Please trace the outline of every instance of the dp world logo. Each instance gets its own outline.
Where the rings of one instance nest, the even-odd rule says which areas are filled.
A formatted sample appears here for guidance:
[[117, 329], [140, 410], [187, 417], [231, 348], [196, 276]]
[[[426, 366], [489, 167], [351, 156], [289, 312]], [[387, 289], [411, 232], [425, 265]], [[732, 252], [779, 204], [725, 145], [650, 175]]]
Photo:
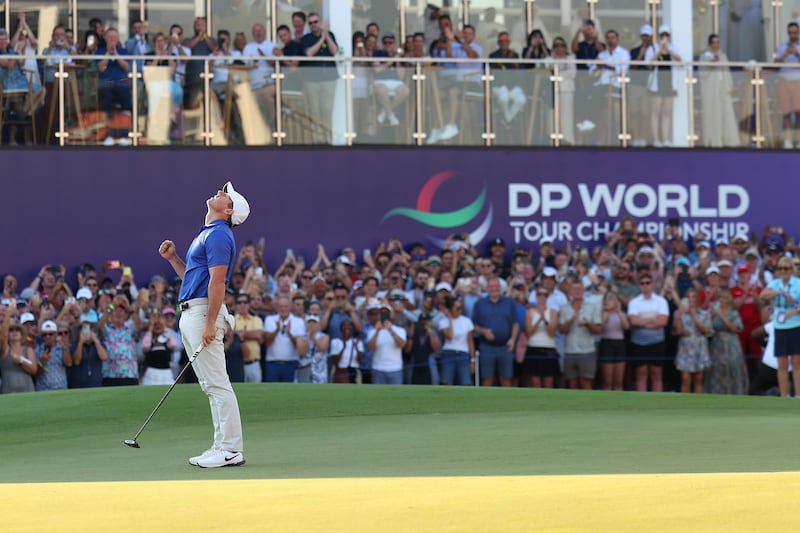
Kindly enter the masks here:
[[440, 248], [444, 246], [447, 236], [453, 233], [469, 233], [471, 243], [476, 246], [485, 238], [491, 226], [493, 214], [492, 204], [488, 205], [485, 216], [477, 227], [471, 230], [465, 228], [474, 226], [474, 222], [484, 210], [487, 203], [487, 192], [485, 184], [478, 196], [471, 203], [457, 210], [446, 212], [432, 212], [432, 204], [437, 193], [443, 184], [458, 173], [454, 171], [448, 170], [435, 175], [427, 181], [420, 191], [417, 200], [416, 208], [398, 207], [389, 211], [383, 216], [381, 223], [395, 216], [399, 216], [411, 219], [428, 227], [446, 231], [437, 232], [437, 235], [427, 235], [428, 239]]

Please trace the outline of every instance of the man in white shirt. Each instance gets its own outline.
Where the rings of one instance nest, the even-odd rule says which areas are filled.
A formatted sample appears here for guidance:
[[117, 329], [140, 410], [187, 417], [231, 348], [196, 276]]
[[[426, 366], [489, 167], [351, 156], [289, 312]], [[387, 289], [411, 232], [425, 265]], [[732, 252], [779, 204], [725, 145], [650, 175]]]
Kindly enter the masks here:
[[374, 329], [370, 331], [367, 337], [367, 349], [373, 352], [372, 367], [372, 383], [377, 384], [401, 385], [403, 381], [403, 362], [402, 351], [407, 338], [407, 331], [393, 324], [393, 312], [388, 304], [382, 304], [380, 311], [380, 318]]
[[[611, 133], [610, 126], [615, 126], [615, 115], [619, 114], [620, 91], [621, 83], [619, 78], [629, 70], [630, 52], [619, 44], [619, 36], [615, 30], [609, 30], [606, 34], [606, 49], [598, 53], [597, 62], [589, 66], [589, 71], [597, 77], [590, 94], [595, 122], [600, 125], [598, 132], [603, 136], [607, 136]], [[612, 134], [610, 138], [600, 139], [606, 144], [614, 142], [616, 136]], [[578, 129], [584, 129], [580, 124]], [[619, 129], [617, 124], [615, 129]]]
[[641, 294], [630, 301], [628, 305], [628, 314], [632, 330], [630, 356], [632, 364], [635, 370], [636, 386], [637, 391], [648, 391], [648, 377], [653, 391], [658, 392], [663, 391], [662, 368], [666, 355], [665, 330], [669, 314], [668, 301], [654, 292], [653, 278], [648, 272], [639, 275], [638, 281], [640, 286]]
[[242, 53], [243, 57], [261, 57], [265, 59], [253, 60], [245, 60], [246, 64], [255, 65], [255, 69], [251, 71], [249, 78], [251, 87], [258, 100], [260, 110], [267, 119], [270, 115], [265, 115], [265, 111], [274, 107], [275, 83], [271, 76], [274, 71], [273, 62], [266, 59], [282, 55], [282, 50], [278, 44], [266, 39], [266, 30], [264, 25], [257, 23], [252, 26], [253, 40], [246, 45]]
[[278, 299], [276, 306], [278, 314], [266, 317], [264, 321], [264, 341], [267, 346], [266, 361], [266, 382], [294, 382], [300, 356], [305, 355], [308, 345], [306, 337], [306, 328], [304, 320], [291, 314], [291, 300], [287, 297], [283, 296]]

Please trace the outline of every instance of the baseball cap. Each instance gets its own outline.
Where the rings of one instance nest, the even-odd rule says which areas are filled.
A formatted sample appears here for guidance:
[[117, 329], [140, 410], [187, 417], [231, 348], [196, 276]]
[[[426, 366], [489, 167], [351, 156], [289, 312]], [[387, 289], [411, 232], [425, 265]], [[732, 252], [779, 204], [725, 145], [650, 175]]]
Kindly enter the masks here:
[[542, 271], [542, 276], [547, 277], [556, 277], [558, 273], [558, 272], [554, 267], [546, 266]]
[[20, 294], [20, 298], [29, 301], [33, 298], [37, 296], [37, 292], [33, 289], [29, 287], [23, 289]]
[[311, 314], [310, 314], [306, 316], [306, 322], [315, 321], [315, 322], [319, 322], [320, 320], [319, 316]]
[[435, 264], [437, 265], [441, 265], [441, 259], [439, 256], [433, 255], [428, 258], [427, 263], [429, 265]]
[[553, 244], [553, 240], [549, 238], [542, 238], [541, 240], [540, 238], [539, 244], [540, 246], [547, 245], [551, 245]]
[[444, 290], [448, 292], [452, 292], [453, 289], [451, 284], [443, 281], [438, 283], [435, 287], [435, 291], [438, 292], [442, 290]]
[[681, 257], [676, 260], [676, 265], [681, 265], [690, 266], [690, 261], [685, 257]]
[[76, 299], [86, 299], [91, 300], [93, 296], [91, 290], [86, 287], [82, 287], [77, 291], [76, 296], [75, 294]]
[[731, 267], [733, 266], [732, 262], [726, 259], [725, 259], [718, 261], [717, 266], [718, 268], [725, 267]]
[[233, 213], [231, 216], [231, 226], [237, 226], [241, 224], [246, 220], [250, 213], [250, 207], [248, 202], [245, 197], [236, 191], [229, 180], [223, 187], [223, 191], [229, 194], [233, 203]]
[[717, 240], [716, 241], [715, 245], [718, 246], [728, 246], [729, 244], [729, 240], [726, 238], [721, 238]]
[[749, 273], [750, 271], [749, 267], [745, 264], [741, 264], [743, 265], [739, 265], [736, 270], [738, 274], [739, 273]]
[[641, 35], [645, 35], [652, 36], [653, 32], [653, 27], [649, 24], [645, 24], [640, 27], [640, 31], [639, 34]]
[[498, 245], [500, 245], [505, 246], [505, 242], [504, 239], [498, 237], [498, 238], [493, 239], [491, 242], [491, 246]]
[[395, 39], [395, 35], [393, 33], [389, 32], [385, 33], [384, 33], [381, 39], [383, 40], [389, 38], [394, 40]]
[[777, 242], [770, 242], [767, 247], [767, 251], [772, 252], [783, 252], [783, 246], [779, 245], [781, 244]]
[[711, 247], [709, 241], [703, 240], [704, 241], [699, 241], [695, 246], [695, 248], [706, 247], [704, 248], [710, 249]]
[[761, 257], [757, 249], [753, 247], [751, 247], [746, 250], [745, 255], [746, 256], [753, 256], [757, 258]]
[[33, 313], [27, 312], [21, 315], [19, 320], [21, 324], [25, 324], [29, 322], [35, 322], [35, 317]]
[[395, 289], [390, 292], [388, 299], [391, 301], [402, 301], [406, 300], [406, 294], [400, 289]]
[[664, 33], [671, 34], [671, 30], [670, 26], [666, 24], [663, 24], [659, 26], [659, 35], [664, 34]]
[[652, 254], [654, 253], [654, 249], [652, 247], [648, 246], [643, 246], [639, 249], [638, 254], [643, 254], [647, 253]]
[[706, 271], [706, 275], [716, 274], [719, 275], [720, 273], [719, 269], [715, 266], [709, 266]]
[[734, 236], [733, 240], [734, 242], [740, 240], [746, 242], [748, 241], [748, 239], [746, 235], [742, 233], [738, 233]]
[[55, 322], [51, 320], [47, 320], [42, 324], [41, 328], [41, 332], [44, 333], [50, 333], [50, 332], [54, 333], [58, 331], [58, 327], [56, 323]]
[[176, 312], [174, 308], [169, 307], [165, 307], [162, 311], [162, 315], [167, 315], [169, 314], [176, 315]]

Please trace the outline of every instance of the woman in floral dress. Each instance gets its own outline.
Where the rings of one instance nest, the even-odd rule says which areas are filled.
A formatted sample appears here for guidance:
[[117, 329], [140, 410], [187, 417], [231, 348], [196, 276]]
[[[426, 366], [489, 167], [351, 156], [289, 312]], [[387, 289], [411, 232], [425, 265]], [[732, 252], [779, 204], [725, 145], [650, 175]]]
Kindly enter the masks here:
[[712, 361], [711, 367], [706, 374], [706, 392], [722, 394], [747, 394], [748, 388], [748, 376], [740, 342], [737, 334], [743, 327], [740, 315], [734, 307], [732, 295], [728, 289], [720, 289], [717, 305], [712, 306], [712, 325], [714, 332], [710, 345]]

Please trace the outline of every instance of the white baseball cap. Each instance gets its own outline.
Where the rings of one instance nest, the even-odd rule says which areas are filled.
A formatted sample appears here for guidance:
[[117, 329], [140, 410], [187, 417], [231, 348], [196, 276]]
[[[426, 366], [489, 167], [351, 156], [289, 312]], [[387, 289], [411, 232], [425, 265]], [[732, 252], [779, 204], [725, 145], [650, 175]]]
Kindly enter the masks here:
[[659, 28], [659, 35], [664, 34], [664, 33], [671, 34], [671, 30], [670, 26], [666, 24], [662, 24]]
[[58, 328], [55, 322], [51, 320], [47, 320], [42, 324], [41, 328], [41, 332], [46, 333], [50, 333], [50, 332], [54, 333], [58, 331]]
[[77, 291], [76, 296], [75, 294], [76, 299], [80, 299], [84, 298], [90, 301], [93, 297], [92, 293], [90, 289], [86, 287], [82, 287]]
[[231, 217], [231, 225], [235, 227], [241, 224], [246, 220], [250, 213], [250, 207], [248, 202], [245, 197], [236, 191], [229, 180], [223, 187], [223, 191], [229, 194], [233, 203], [233, 213]]
[[653, 27], [649, 24], [645, 24], [640, 27], [640, 31], [639, 34], [641, 35], [645, 35], [652, 36], [653, 32]]
[[435, 287], [435, 291], [438, 292], [442, 290], [444, 290], [448, 292], [452, 292], [453, 289], [451, 284], [450, 283], [445, 281], [440, 281]]

